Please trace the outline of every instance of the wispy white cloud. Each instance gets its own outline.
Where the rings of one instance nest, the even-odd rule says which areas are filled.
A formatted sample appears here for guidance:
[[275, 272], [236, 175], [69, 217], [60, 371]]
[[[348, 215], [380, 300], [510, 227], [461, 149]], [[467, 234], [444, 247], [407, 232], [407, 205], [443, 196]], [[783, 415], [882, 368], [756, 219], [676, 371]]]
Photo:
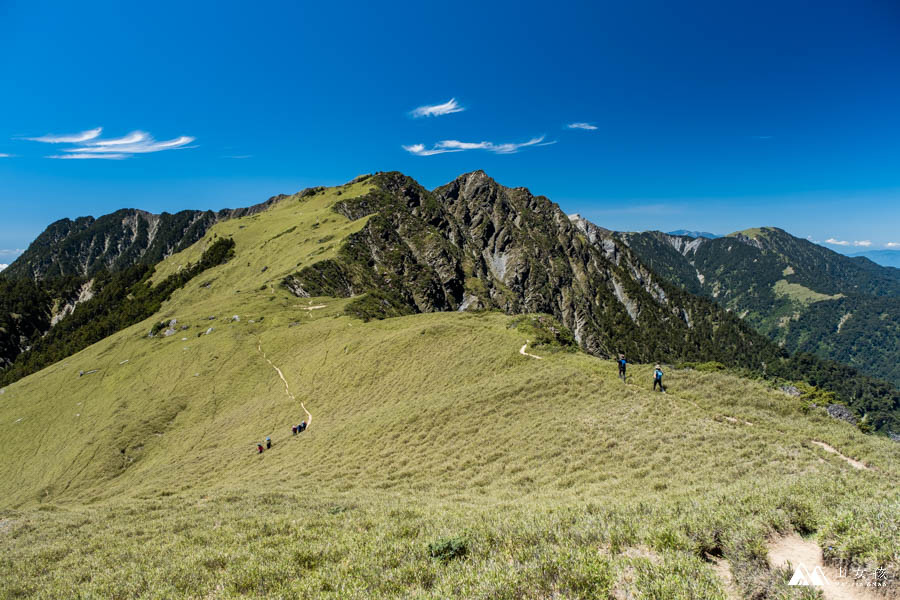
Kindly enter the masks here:
[[51, 155], [46, 156], [46, 158], [66, 160], [83, 160], [96, 159], [119, 160], [130, 158], [133, 154], [111, 153], [69, 153], [71, 154]]
[[90, 142], [90, 146], [101, 147], [105, 147], [129, 145], [144, 142], [150, 138], [148, 133], [140, 131], [134, 131], [125, 136], [118, 138], [114, 138], [102, 140], [94, 140]]
[[900, 248], [900, 242], [888, 242], [884, 245], [888, 248]]
[[77, 147], [64, 150], [67, 152], [81, 154], [102, 154], [106, 153], [125, 154], [137, 154], [150, 153], [173, 149], [181, 148], [193, 142], [196, 138], [189, 136], [181, 136], [172, 140], [158, 141], [145, 132], [137, 131], [120, 138], [92, 141]]
[[479, 142], [464, 142], [456, 140], [444, 140], [436, 143], [429, 149], [423, 144], [403, 145], [403, 149], [412, 154], [419, 156], [428, 156], [445, 153], [473, 150], [484, 150], [499, 154], [510, 154], [518, 152], [522, 148], [532, 146], [542, 146], [556, 143], [555, 141], [545, 142], [545, 136], [539, 136], [522, 143], [505, 143], [497, 144], [485, 141]]
[[589, 123], [585, 122], [575, 122], [565, 125], [569, 129], [594, 130], [598, 129], [597, 127]]
[[825, 239], [825, 243], [833, 245], [842, 246], [869, 247], [873, 244], [870, 240], [857, 240], [855, 241], [839, 240], [833, 237], [826, 240]]
[[129, 158], [137, 154], [144, 154], [188, 147], [196, 139], [191, 136], [182, 136], [170, 140], [160, 141], [155, 140], [149, 133], [142, 131], [134, 131], [124, 136], [116, 138], [98, 139], [101, 127], [78, 134], [63, 136], [45, 136], [38, 138], [25, 138], [34, 141], [49, 143], [69, 143], [78, 144], [73, 147], [63, 149], [62, 153], [46, 156], [52, 159], [77, 160], [96, 159], [119, 160]]
[[0, 153], [0, 158], [9, 158], [13, 156], [13, 155], [6, 153]]
[[99, 127], [78, 133], [70, 134], [48, 134], [43, 136], [24, 138], [25, 140], [46, 143], [82, 143], [97, 138], [102, 131], [102, 127]]
[[25, 251], [22, 249], [0, 249], [0, 256], [17, 256], [23, 253]]
[[244, 155], [227, 155], [222, 158], [239, 160], [244, 159], [248, 159], [253, 157], [253, 155], [246, 154]]
[[1, 271], [8, 267], [8, 264], [0, 264], [0, 271]]
[[440, 116], [464, 111], [465, 109], [456, 102], [455, 98], [451, 98], [450, 100], [442, 104], [421, 106], [411, 111], [410, 115], [415, 118], [434, 116]]

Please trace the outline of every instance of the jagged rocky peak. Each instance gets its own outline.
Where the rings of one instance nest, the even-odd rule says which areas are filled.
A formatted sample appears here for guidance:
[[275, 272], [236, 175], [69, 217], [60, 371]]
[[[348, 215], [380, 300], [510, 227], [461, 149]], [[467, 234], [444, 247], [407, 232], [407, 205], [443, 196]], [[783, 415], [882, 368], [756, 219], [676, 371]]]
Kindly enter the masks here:
[[103, 269], [115, 271], [140, 263], [155, 264], [166, 257], [187, 247], [203, 237], [211, 226], [224, 220], [252, 215], [265, 210], [288, 196], [278, 194], [259, 204], [243, 208], [214, 211], [186, 210], [173, 214], [165, 212], [158, 214], [134, 208], [122, 209], [100, 217], [85, 216], [73, 220], [65, 218], [52, 223], [3, 273], [4, 278], [41, 280], [66, 276], [89, 277]]
[[[623, 350], [636, 358], [642, 356], [649, 360], [665, 347], [683, 357], [691, 356], [706, 328], [735, 322], [712, 304], [664, 288], [625, 245], [607, 231], [586, 222], [574, 223], [555, 203], [522, 187], [504, 187], [481, 170], [463, 174], [431, 192], [400, 172], [378, 173], [371, 179], [376, 189], [365, 195], [336, 202], [334, 210], [352, 219], [374, 215], [359, 232], [349, 235], [337, 257], [314, 263], [285, 278], [284, 285], [299, 296], [360, 296], [347, 307], [350, 313], [363, 318], [381, 318], [417, 312], [482, 309], [498, 309], [511, 314], [542, 312], [552, 314], [571, 330], [584, 349], [606, 357]], [[738, 346], [753, 343], [749, 332], [736, 332]], [[667, 336], [649, 335], [649, 331], [667, 330]]]
[[583, 233], [587, 236], [589, 240], [593, 243], [612, 237], [614, 232], [608, 229], [599, 226], [588, 220], [577, 213], [568, 216], [569, 220]]

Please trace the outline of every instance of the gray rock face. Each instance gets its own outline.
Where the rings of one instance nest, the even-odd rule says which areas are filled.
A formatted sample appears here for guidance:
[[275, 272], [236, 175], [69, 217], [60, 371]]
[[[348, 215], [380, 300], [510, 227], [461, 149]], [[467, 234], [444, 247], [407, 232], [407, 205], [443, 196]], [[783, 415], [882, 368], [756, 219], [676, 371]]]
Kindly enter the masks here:
[[163, 213], [159, 215], [136, 209], [124, 209], [96, 218], [88, 216], [73, 220], [63, 219], [52, 224], [30, 245], [28, 249], [3, 271], [3, 277], [39, 280], [57, 276], [90, 276], [102, 269], [116, 271], [137, 264], [155, 264], [170, 255], [186, 248], [203, 237], [212, 226], [225, 220], [259, 213], [289, 196], [279, 195], [251, 207], [213, 211], [184, 210], [175, 214]]
[[790, 396], [799, 397], [801, 394], [797, 387], [790, 385], [785, 385], [780, 387], [781, 391]]
[[831, 404], [826, 409], [829, 415], [833, 418], [845, 421], [855, 425], [857, 423], [857, 419], [853, 412], [846, 406], [839, 404]]
[[164, 337], [168, 337], [175, 334], [176, 332], [176, 330], [171, 328], [167, 329], [163, 332]]
[[215, 328], [211, 327], [206, 330], [205, 335], [209, 335], [215, 330], [213, 329]]
[[370, 178], [375, 189], [366, 195], [336, 203], [335, 210], [351, 220], [372, 215], [362, 230], [348, 237], [337, 258], [318, 262], [284, 279], [283, 286], [299, 297], [369, 295], [365, 305], [358, 303], [357, 317], [376, 318], [421, 312], [498, 309], [510, 314], [540, 312], [552, 314], [572, 331], [586, 352], [608, 357], [622, 351], [640, 361], [651, 361], [660, 353], [688, 360], [708, 359], [697, 352], [719, 326], [733, 329], [739, 356], [755, 342], [735, 318], [710, 303], [661, 284], [622, 241], [611, 236], [607, 230], [571, 219], [546, 197], [532, 195], [527, 189], [502, 187], [483, 172], [476, 170], [430, 192], [400, 173], [380, 173]]

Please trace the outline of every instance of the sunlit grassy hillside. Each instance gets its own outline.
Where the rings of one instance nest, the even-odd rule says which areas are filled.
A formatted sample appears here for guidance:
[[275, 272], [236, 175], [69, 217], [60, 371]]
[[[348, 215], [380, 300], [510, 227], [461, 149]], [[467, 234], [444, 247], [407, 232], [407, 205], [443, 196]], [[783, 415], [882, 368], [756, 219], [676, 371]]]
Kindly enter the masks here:
[[[792, 598], [783, 573], [768, 570], [764, 545], [771, 532], [794, 529], [813, 536], [836, 557], [897, 569], [899, 446], [836, 421], [767, 385], [726, 374], [667, 370], [668, 394], [650, 392], [650, 365], [632, 366], [628, 385], [617, 379], [614, 364], [554, 345], [528, 346], [540, 360], [518, 352], [528, 338], [534, 339], [534, 321], [495, 313], [438, 313], [364, 323], [342, 315], [344, 300], [295, 298], [278, 286], [281, 276], [335, 251], [342, 237], [361, 227], [328, 210], [335, 198], [365, 190], [365, 182], [304, 198], [290, 197], [263, 214], [219, 224], [196, 246], [160, 265], [159, 278], [197, 259], [214, 236], [234, 236], [236, 257], [194, 279], [158, 315], [5, 389], [0, 397], [0, 597], [293, 597], [574, 598], [578, 597], [725, 598], [726, 580], [712, 568], [722, 559], [740, 593]], [[823, 441], [870, 467], [859, 471], [811, 442]], [[147, 338], [153, 323], [175, 318], [177, 334]], [[306, 418], [300, 400], [313, 415], [311, 429], [294, 438], [289, 428]], [[274, 448], [259, 456], [254, 448], [269, 435]], [[267, 358], [284, 373], [295, 402]]]

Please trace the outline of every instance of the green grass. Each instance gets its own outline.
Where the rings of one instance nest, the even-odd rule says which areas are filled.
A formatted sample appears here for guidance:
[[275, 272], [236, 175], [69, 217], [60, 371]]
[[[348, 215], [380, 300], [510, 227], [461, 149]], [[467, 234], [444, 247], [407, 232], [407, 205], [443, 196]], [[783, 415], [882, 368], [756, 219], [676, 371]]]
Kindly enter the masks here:
[[775, 294], [779, 296], [786, 297], [799, 304], [806, 306], [818, 302], [842, 298], [843, 294], [828, 295], [816, 292], [802, 285], [795, 283], [791, 283], [783, 279], [776, 282], [773, 287]]
[[[278, 286], [280, 277], [331, 252], [342, 237], [362, 226], [328, 211], [337, 188], [309, 199], [289, 198], [267, 213], [217, 225], [208, 236], [233, 235], [238, 256], [189, 283], [155, 316], [5, 389], [0, 399], [0, 597], [521, 598], [599, 598], [628, 591], [640, 598], [725, 598], [707, 556], [724, 555], [742, 592], [763, 597], [801, 597], [765, 565], [765, 541], [772, 532], [796, 529], [817, 537], [833, 556], [897, 572], [898, 446], [868, 435], [768, 386], [723, 372], [666, 369], [668, 394], [651, 393], [651, 365], [631, 365], [627, 385], [618, 380], [615, 363], [568, 350], [552, 337], [528, 349], [542, 361], [518, 354], [527, 337], [545, 330], [546, 322], [489, 312], [418, 315], [365, 323], [342, 314], [348, 299], [297, 299]], [[313, 415], [310, 430], [294, 438], [289, 429], [305, 416], [258, 350], [259, 343]], [[820, 439], [873, 468], [860, 472], [811, 444]], [[153, 323], [172, 318], [189, 328], [167, 338], [146, 338]], [[158, 278], [199, 256], [202, 242], [163, 264]], [[269, 435], [276, 445], [260, 457], [254, 445]]]

